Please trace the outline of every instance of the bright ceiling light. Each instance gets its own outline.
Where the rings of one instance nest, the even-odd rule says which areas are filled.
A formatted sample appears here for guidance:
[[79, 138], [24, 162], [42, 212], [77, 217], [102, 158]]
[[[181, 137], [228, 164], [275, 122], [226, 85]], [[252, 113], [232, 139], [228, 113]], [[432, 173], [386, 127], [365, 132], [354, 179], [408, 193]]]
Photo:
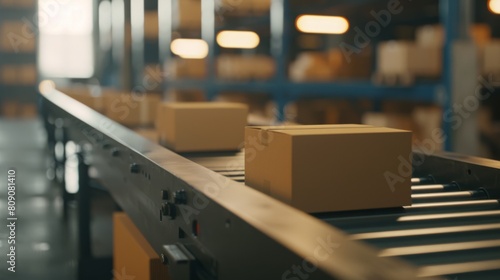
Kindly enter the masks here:
[[349, 27], [349, 23], [344, 17], [332, 16], [308, 15], [301, 15], [297, 17], [296, 24], [297, 29], [305, 33], [330, 34], [342, 34], [346, 32]]
[[488, 6], [490, 11], [493, 13], [498, 14], [500, 14], [500, 0], [489, 0]]
[[257, 47], [260, 41], [259, 35], [254, 32], [250, 31], [220, 31], [217, 36], [217, 42], [221, 47], [228, 48], [253, 49]]
[[208, 45], [204, 40], [198, 39], [174, 39], [171, 44], [171, 51], [175, 54], [183, 58], [190, 59], [200, 59], [205, 58], [208, 54], [208, 49], [209, 51]]

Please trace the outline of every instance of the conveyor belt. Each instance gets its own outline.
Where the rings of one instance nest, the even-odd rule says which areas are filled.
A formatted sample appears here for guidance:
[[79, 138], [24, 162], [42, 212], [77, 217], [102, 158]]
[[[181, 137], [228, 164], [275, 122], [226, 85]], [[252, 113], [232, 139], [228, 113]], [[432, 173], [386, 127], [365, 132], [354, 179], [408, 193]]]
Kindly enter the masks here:
[[[500, 197], [500, 162], [450, 153], [413, 154], [413, 205], [403, 208], [308, 215], [259, 192], [244, 186], [244, 153], [192, 154], [179, 155], [147, 140], [55, 90], [43, 93], [42, 111], [49, 136], [56, 134], [54, 124], [61, 123], [64, 136], [83, 147], [79, 153], [80, 189], [87, 188], [86, 172], [88, 165], [98, 171], [95, 175], [143, 234], [154, 250], [163, 256], [172, 278], [197, 280], [310, 279], [418, 279], [428, 277], [435, 279], [498, 279], [500, 274], [500, 209], [497, 202]], [[317, 250], [327, 254], [316, 255]]]
[[[450, 279], [500, 279], [500, 200], [489, 198], [486, 191], [479, 188], [472, 190], [461, 190], [459, 184], [452, 182], [435, 182], [430, 173], [427, 177], [412, 178], [412, 205], [398, 209], [389, 209], [335, 213], [323, 213], [314, 216], [350, 234], [351, 239], [365, 242], [380, 249], [379, 257], [400, 257], [420, 267], [421, 276], [444, 276]], [[190, 159], [238, 182], [244, 182], [244, 153], [231, 154], [211, 154], [185, 155]], [[231, 170], [224, 169], [231, 165]]]

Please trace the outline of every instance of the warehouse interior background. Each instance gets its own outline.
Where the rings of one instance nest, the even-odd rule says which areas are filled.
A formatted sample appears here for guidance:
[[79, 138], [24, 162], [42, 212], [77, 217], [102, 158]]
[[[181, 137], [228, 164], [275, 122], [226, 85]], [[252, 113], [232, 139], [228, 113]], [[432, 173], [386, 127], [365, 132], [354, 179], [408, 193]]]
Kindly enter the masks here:
[[[19, 276], [47, 279], [74, 279], [77, 264], [75, 205], [70, 203], [68, 213], [63, 208], [60, 190], [54, 186], [61, 171], [48, 155], [45, 132], [39, 116], [40, 91], [53, 87], [76, 98], [84, 92], [95, 96], [112, 92], [130, 93], [140, 96], [155, 96], [162, 101], [228, 101], [248, 104], [250, 111], [249, 122], [255, 124], [366, 124], [412, 130], [414, 149], [431, 153], [442, 150], [500, 160], [500, 0], [423, 0], [419, 1], [375, 0], [344, 1], [340, 0], [123, 0], [0, 0], [0, 162], [3, 168], [12, 165], [21, 171], [19, 182], [27, 187], [20, 190], [19, 213], [25, 219], [19, 233], [26, 241], [20, 245]], [[111, 226], [98, 219], [93, 229], [98, 237], [93, 247], [97, 255], [109, 255], [111, 240], [99, 240], [99, 232], [109, 231]], [[68, 180], [65, 190], [72, 196], [78, 189]], [[0, 250], [7, 247], [3, 230], [0, 234]], [[67, 145], [56, 149], [70, 153], [76, 147]], [[111, 208], [103, 194], [101, 208]], [[6, 195], [2, 192], [0, 206], [4, 209]], [[156, 139], [144, 132], [145, 137]]]

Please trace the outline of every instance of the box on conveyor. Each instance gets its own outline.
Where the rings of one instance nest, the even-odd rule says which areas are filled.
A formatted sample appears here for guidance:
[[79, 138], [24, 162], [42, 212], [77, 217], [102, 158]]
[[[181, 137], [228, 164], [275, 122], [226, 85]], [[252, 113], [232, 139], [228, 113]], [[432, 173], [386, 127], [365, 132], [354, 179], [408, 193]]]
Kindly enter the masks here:
[[156, 112], [158, 104], [161, 102], [161, 97], [159, 94], [149, 93], [127, 94], [123, 93], [118, 94], [114, 94], [104, 95], [104, 110], [107, 117], [119, 123], [129, 127], [144, 126], [152, 126], [156, 118]]
[[245, 184], [302, 210], [311, 213], [354, 210], [399, 207], [411, 204], [411, 163], [409, 159], [411, 151], [411, 132], [387, 128], [358, 125], [311, 125], [305, 126], [247, 127], [245, 131]]
[[146, 280], [169, 279], [166, 266], [163, 264], [160, 257], [132, 221], [125, 213], [118, 212], [113, 214], [113, 266], [118, 275], [126, 275], [125, 272], [132, 277], [122, 278], [118, 277], [115, 279], [142, 279]]
[[158, 106], [158, 113], [156, 125], [160, 138], [160, 143], [175, 151], [180, 152], [221, 151], [234, 151], [242, 148], [244, 140], [244, 130], [247, 123], [248, 108], [245, 104], [236, 103], [214, 102], [183, 102], [175, 103], [164, 103]]

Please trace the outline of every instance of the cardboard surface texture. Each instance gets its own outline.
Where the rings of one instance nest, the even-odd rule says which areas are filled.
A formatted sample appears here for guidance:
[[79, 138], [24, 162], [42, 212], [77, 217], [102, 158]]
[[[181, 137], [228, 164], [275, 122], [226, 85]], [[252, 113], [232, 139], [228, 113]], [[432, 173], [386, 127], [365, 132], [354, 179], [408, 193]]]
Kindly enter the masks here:
[[105, 96], [104, 102], [105, 112], [106, 116], [115, 121], [128, 127], [143, 126], [152, 126], [156, 117], [157, 104], [161, 102], [161, 97], [156, 94], [144, 94], [140, 95], [126, 94], [117, 94], [113, 95]]
[[127, 275], [131, 279], [152, 280], [169, 279], [166, 266], [162, 264], [161, 259], [144, 237], [139, 230], [125, 213], [115, 213], [113, 216], [113, 268], [117, 275]]
[[164, 103], [159, 106], [159, 112], [156, 124], [160, 137], [160, 142], [169, 148], [178, 152], [211, 151], [232, 151], [240, 149], [244, 140], [244, 128], [247, 123], [248, 107], [242, 104], [236, 103], [210, 102], [181, 102], [179, 103]]
[[411, 162], [408, 171], [401, 164], [401, 159], [408, 161], [411, 151], [411, 132], [400, 130], [362, 125], [314, 125], [308, 126], [263, 127], [247, 127], [245, 131], [245, 181], [248, 186], [255, 188], [297, 208], [310, 213], [368, 209], [398, 207], [411, 204]]

